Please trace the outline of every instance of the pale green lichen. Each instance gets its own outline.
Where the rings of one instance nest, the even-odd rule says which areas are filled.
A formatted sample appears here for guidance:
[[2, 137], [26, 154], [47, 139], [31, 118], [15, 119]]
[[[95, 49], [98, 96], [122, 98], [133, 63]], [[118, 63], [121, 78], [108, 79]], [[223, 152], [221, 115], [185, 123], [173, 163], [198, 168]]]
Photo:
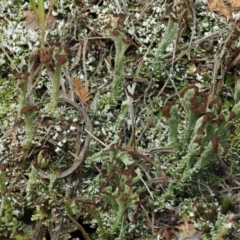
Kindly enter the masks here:
[[26, 112], [28, 113], [24, 114], [25, 127], [26, 131], [26, 139], [23, 141], [22, 146], [27, 149], [29, 149], [31, 147], [34, 136], [34, 114], [35, 116], [34, 112]]
[[6, 130], [9, 127], [10, 123], [11, 122], [6, 120], [8, 119], [12, 121], [12, 120], [14, 116], [13, 111], [14, 113], [14, 109], [16, 109], [17, 102], [15, 100], [17, 97], [17, 93], [16, 89], [15, 84], [11, 84], [9, 83], [13, 80], [8, 79], [0, 78], [0, 100], [1, 104], [0, 109], [0, 123], [2, 127], [2, 131]]
[[118, 17], [114, 19], [114, 28], [109, 30], [109, 34], [112, 39], [113, 39], [115, 48], [115, 63], [113, 75], [113, 79], [110, 96], [109, 99], [109, 105], [112, 107], [116, 106], [116, 105], [118, 101], [122, 96], [123, 90], [122, 92], [124, 81], [123, 73], [124, 71], [125, 57], [125, 53], [129, 46], [128, 39], [127, 35], [125, 34], [121, 25], [119, 24], [117, 28], [117, 23], [119, 18]]
[[[67, 37], [62, 27], [65, 19], [60, 22], [58, 28], [50, 31], [46, 38], [46, 42], [51, 45], [61, 31], [59, 38], [79, 44], [79, 50], [84, 39], [88, 39], [84, 75], [82, 68], [82, 59], [78, 60], [80, 65], [70, 71], [83, 79], [86, 75], [87, 85], [92, 93], [96, 93], [91, 110], [91, 119], [95, 125], [93, 134], [104, 142], [106, 147], [102, 148], [96, 139], [92, 141], [87, 161], [81, 166], [79, 175], [81, 179], [81, 184], [76, 179], [72, 182], [67, 179], [61, 182], [53, 175], [50, 183], [42, 180], [37, 173], [37, 169], [27, 168], [29, 161], [22, 170], [28, 178], [24, 189], [18, 182], [16, 186], [21, 188], [24, 197], [27, 190], [27, 198], [22, 201], [23, 207], [32, 208], [34, 204], [33, 220], [42, 220], [44, 225], [59, 224], [59, 214], [53, 215], [54, 209], [64, 208], [64, 202], [67, 213], [83, 219], [94, 226], [96, 231], [92, 234], [91, 239], [127, 239], [138, 238], [151, 239], [160, 238], [158, 230], [166, 223], [155, 221], [156, 229], [151, 229], [147, 226], [142, 226], [142, 221], [149, 221], [151, 213], [158, 219], [160, 204], [162, 211], [170, 209], [176, 209], [176, 193], [185, 192], [181, 200], [181, 205], [188, 206], [186, 198], [193, 189], [188, 183], [196, 175], [200, 176], [209, 167], [207, 158], [213, 166], [216, 160], [210, 141], [210, 137], [213, 133], [222, 139], [229, 126], [225, 124], [217, 128], [212, 127], [208, 124], [204, 125], [208, 135], [201, 140], [206, 149], [199, 155], [199, 146], [195, 143], [197, 131], [201, 126], [202, 118], [193, 114], [189, 110], [189, 100], [191, 96], [191, 91], [186, 93], [184, 99], [177, 99], [178, 106], [173, 106], [171, 111], [172, 117], [169, 121], [170, 127], [168, 131], [161, 117], [160, 111], [163, 101], [171, 95], [159, 82], [158, 74], [165, 74], [172, 61], [177, 58], [169, 57], [173, 51], [173, 42], [176, 38], [176, 23], [171, 22], [171, 16], [166, 24], [165, 11], [168, 6], [168, 0], [158, 6], [145, 5], [149, 12], [142, 8], [143, 1], [122, 2], [116, 6], [117, 1], [104, 1], [100, 4], [92, 6], [89, 1], [83, 1], [83, 8], [63, 0], [55, 3], [53, 15], [61, 14], [61, 19], [70, 11], [69, 18], [65, 26], [71, 28], [70, 33]], [[25, 29], [22, 14], [20, 19], [11, 12], [13, 7], [6, 1], [2, 1], [0, 5], [5, 4], [0, 10], [0, 15], [4, 20], [9, 18], [9, 21], [0, 23], [4, 47], [13, 57], [12, 61], [20, 69], [25, 67], [28, 57], [28, 52], [39, 46], [39, 37], [35, 31]], [[171, 74], [172, 82], [165, 79], [168, 87], [172, 88], [171, 83], [176, 85], [176, 90], [189, 83], [189, 79], [199, 81], [206, 80], [205, 88], [211, 79], [212, 63], [212, 51], [209, 58], [200, 44], [190, 46], [189, 59], [185, 59], [174, 62]], [[109, 40], [105, 40], [105, 26], [108, 22], [109, 14], [121, 10], [127, 13], [128, 20], [123, 27], [133, 38], [134, 42], [129, 49], [113, 38], [117, 37], [125, 39], [125, 32], [115, 37], [111, 29], [110, 36], [114, 42], [115, 50], [114, 56], [115, 64], [112, 72], [111, 52]], [[149, 194], [139, 181], [139, 176], [132, 179], [132, 187], [126, 184], [128, 179], [123, 173], [130, 164], [135, 162], [143, 167], [144, 180], [147, 177], [162, 177], [158, 170], [163, 166], [169, 182], [165, 190], [165, 194], [151, 186], [153, 201], [149, 198]], [[130, 131], [134, 126], [136, 132], [130, 136], [137, 139], [142, 133], [142, 137], [137, 143], [136, 150], [148, 155], [155, 160], [156, 166], [150, 166], [140, 157], [134, 158], [113, 148], [122, 146], [128, 143]], [[2, 232], [13, 239], [27, 239], [25, 232], [20, 231], [28, 227], [19, 219], [10, 223], [4, 217], [1, 221], [1, 228]], [[198, 7], [199, 15], [203, 20], [196, 24], [201, 33], [197, 33], [193, 40], [203, 37], [207, 31], [211, 34], [213, 30], [208, 22], [214, 22], [210, 14]], [[39, 104], [39, 95], [46, 94], [43, 102], [40, 102], [40, 107], [45, 106], [47, 97], [52, 95], [51, 88], [46, 90], [45, 85], [49, 86], [51, 77], [43, 71], [41, 78], [42, 87], [39, 92], [34, 92], [34, 100]], [[151, 155], [150, 149], [165, 146], [168, 142], [168, 135], [173, 147], [174, 152], [170, 157], [162, 154]], [[185, 49], [178, 49], [185, 43], [189, 33], [182, 25], [179, 18], [179, 38], [176, 47], [175, 57]], [[13, 115], [15, 97], [9, 97], [10, 101], [6, 104], [3, 96], [2, 114], [5, 118]], [[5, 215], [9, 216], [17, 211], [19, 206], [17, 202], [10, 197], [3, 203], [9, 211]], [[194, 63], [198, 68], [188, 72], [191, 61], [200, 59], [204, 59], [204, 67], [211, 66], [203, 73], [199, 70], [200, 64]], [[1, 53], [0, 60], [3, 72], [12, 72], [12, 67], [5, 55]], [[37, 134], [37, 138], [33, 140], [36, 148], [43, 143], [39, 140], [45, 133], [44, 125]], [[66, 183], [74, 189], [73, 198], [64, 196]], [[235, 96], [235, 105], [233, 109], [239, 117], [239, 94], [237, 89]], [[196, 195], [184, 218], [192, 217], [191, 211], [200, 195]], [[9, 166], [10, 180], [19, 177], [19, 171], [11, 171], [13, 167]], [[131, 83], [124, 87], [125, 80], [123, 73], [133, 74], [133, 79], [127, 80]], [[92, 74], [97, 65], [98, 55], [101, 55], [101, 67], [96, 74]], [[16, 126], [17, 138], [22, 139], [22, 126]], [[46, 167], [45, 171], [51, 171], [43, 158], [39, 159], [40, 166]], [[50, 63], [50, 70], [57, 71], [57, 66], [54, 61]], [[126, 65], [126, 47], [130, 56], [130, 64]], [[191, 18], [188, 18], [187, 26], [188, 30], [192, 28]], [[218, 229], [227, 221], [219, 219]], [[110, 59], [111, 63], [108, 70], [104, 61]], [[216, 155], [222, 156], [223, 150], [220, 146]], [[57, 142], [59, 134], [50, 134]], [[55, 91], [54, 98], [55, 103], [59, 93]], [[136, 58], [135, 51], [141, 54], [140, 58]], [[58, 72], [56, 79], [60, 79], [62, 73]], [[65, 161], [61, 166], [67, 167], [69, 163]], [[118, 132], [124, 132], [123, 137], [118, 136]], [[227, 105], [224, 114], [228, 118]], [[7, 120], [9, 125], [13, 122], [12, 118]], [[76, 45], [74, 51], [71, 57], [75, 57]], [[218, 231], [211, 231], [213, 237]], [[112, 174], [116, 174], [117, 178], [111, 178]], [[205, 26], [201, 27], [201, 22], [205, 22]], [[181, 10], [183, 5], [176, 5]], [[184, 191], [187, 186], [191, 191]], [[185, 113], [180, 105], [185, 107]], [[34, 157], [39, 156], [34, 151]], [[104, 167], [109, 168], [104, 173]], [[101, 190], [100, 184], [105, 184]], [[215, 44], [215, 48], [222, 45]], [[207, 225], [205, 219], [201, 221]], [[181, 179], [176, 180], [179, 174]], [[214, 229], [213, 222], [210, 227]], [[40, 119], [35, 119], [38, 124]], [[229, 139], [224, 139], [227, 144]], [[54, 128], [55, 133], [59, 130]], [[17, 3], [25, 1], [14, 1]], [[98, 171], [96, 175], [94, 168]], [[13, 228], [15, 232], [11, 234]], [[69, 117], [73, 116], [70, 112]], [[144, 204], [145, 200], [149, 203]]]
[[32, 164], [31, 166], [31, 170], [29, 172], [28, 176], [29, 178], [27, 182], [26, 189], [26, 195], [27, 193], [26, 197], [28, 202], [34, 199], [36, 192], [37, 187], [36, 187], [38, 183], [37, 182], [39, 176], [38, 175], [38, 171]]
[[20, 118], [23, 114], [25, 125], [26, 135], [26, 139], [22, 142], [22, 146], [27, 149], [28, 149], [31, 147], [34, 136], [34, 111], [28, 111], [23, 113], [22, 111], [28, 104], [28, 100], [26, 96], [27, 90], [28, 81], [24, 79], [21, 80], [23, 85], [20, 89], [20, 99], [19, 101], [18, 114]]
[[171, 45], [174, 41], [177, 35], [178, 29], [178, 24], [172, 20], [170, 19], [168, 22], [167, 28], [166, 29], [157, 48], [157, 50], [155, 56], [156, 57], [154, 61], [153, 68], [154, 73], [158, 76], [161, 76], [163, 69], [163, 61], [164, 63], [163, 55], [169, 45]]
[[60, 85], [62, 69], [62, 65], [60, 63], [56, 63], [56, 66], [54, 75], [52, 81], [52, 85], [50, 91], [51, 92], [50, 97], [50, 102], [47, 109], [47, 113], [51, 115], [52, 114], [53, 114], [57, 107], [58, 98], [59, 98], [60, 89]]
[[[222, 120], [222, 121], [217, 124], [211, 121], [203, 122], [207, 115], [208, 114], [213, 114], [215, 120], [219, 118], [222, 113], [218, 111], [219, 105], [216, 103], [211, 109], [212, 113], [205, 113], [200, 118], [199, 114], [193, 112], [193, 109], [190, 103], [195, 98], [203, 102], [204, 100], [199, 98], [194, 90], [190, 88], [184, 95], [181, 101], [185, 108], [184, 120], [179, 117], [181, 109], [178, 105], [171, 106], [170, 115], [168, 120], [169, 128], [169, 136], [176, 158], [179, 159], [175, 169], [174, 174], [178, 174], [180, 179], [171, 181], [162, 197], [164, 199], [170, 196], [174, 196], [174, 192], [179, 191], [184, 191], [188, 181], [192, 179], [201, 179], [201, 176], [205, 174], [209, 165], [217, 165], [219, 157], [226, 151], [227, 146], [220, 145], [222, 143], [226, 144], [226, 139], [230, 137], [230, 126], [232, 122], [228, 120], [230, 115], [226, 112]], [[204, 132], [204, 135], [200, 137], [199, 132], [200, 130]], [[181, 136], [179, 135], [179, 131], [181, 131]]]

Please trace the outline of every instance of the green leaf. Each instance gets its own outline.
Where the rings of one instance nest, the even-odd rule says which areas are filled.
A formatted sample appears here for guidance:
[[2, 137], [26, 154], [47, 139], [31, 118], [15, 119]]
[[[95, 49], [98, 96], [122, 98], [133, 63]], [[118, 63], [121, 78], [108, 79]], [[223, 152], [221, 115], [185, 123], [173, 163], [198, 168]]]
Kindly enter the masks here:
[[38, 19], [39, 17], [39, 16], [37, 8], [34, 0], [29, 0], [30, 2], [30, 4], [32, 8], [34, 13], [37, 17]]
[[39, 20], [41, 24], [44, 24], [45, 11], [44, 10], [44, 0], [38, 0], [38, 6]]

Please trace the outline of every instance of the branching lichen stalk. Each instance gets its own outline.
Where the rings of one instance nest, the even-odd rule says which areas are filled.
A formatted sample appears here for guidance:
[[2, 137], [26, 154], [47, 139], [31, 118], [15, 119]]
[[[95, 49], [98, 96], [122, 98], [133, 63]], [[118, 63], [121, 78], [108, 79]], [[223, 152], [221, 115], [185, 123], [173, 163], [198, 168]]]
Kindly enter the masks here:
[[38, 172], [36, 168], [32, 165], [31, 166], [31, 170], [29, 174], [28, 175], [29, 178], [27, 184], [26, 190], [27, 196], [26, 198], [29, 202], [32, 199], [36, 191], [37, 180], [38, 176]]
[[[3, 192], [6, 190], [6, 184], [5, 186], [6, 180], [6, 172], [4, 171], [0, 171], [0, 191], [2, 195], [3, 195]], [[0, 209], [0, 217], [4, 216], [3, 215], [3, 214], [5, 207], [6, 200], [7, 196], [4, 194], [4, 196], [3, 196], [2, 197]]]
[[29, 147], [33, 144], [32, 143], [34, 136], [34, 114], [35, 116], [34, 112], [27, 112], [24, 116], [26, 132], [26, 138], [22, 144], [23, 147], [26, 148], [31, 148]]
[[163, 35], [160, 43], [157, 49], [156, 56], [153, 66], [153, 72], [158, 75], [162, 75], [161, 74], [163, 67], [163, 55], [167, 48], [174, 40], [177, 34], [178, 30], [178, 24], [170, 19], [169, 19], [167, 27]]
[[116, 51], [115, 58], [115, 67], [114, 72], [112, 85], [110, 99], [110, 105], [115, 105], [116, 101], [121, 97], [122, 89], [122, 85], [124, 78], [123, 79], [123, 74], [125, 59], [125, 52], [129, 46], [129, 44], [124, 43], [123, 40], [126, 37], [124, 33], [120, 32], [119, 36], [113, 36], [112, 34], [112, 37], [114, 41]]
[[[24, 118], [26, 133], [26, 139], [22, 142], [22, 146], [27, 149], [31, 147], [32, 141], [34, 137], [34, 113], [33, 111], [29, 111], [24, 114]], [[28, 100], [26, 96], [27, 91], [27, 87], [28, 83], [27, 80], [22, 80], [23, 82], [22, 86], [20, 89], [20, 99], [18, 113], [20, 117], [21, 111], [22, 109], [27, 106], [28, 102]]]
[[28, 101], [26, 96], [27, 90], [27, 81], [23, 80], [24, 81], [23, 84], [22, 88], [20, 88], [20, 97], [18, 111], [18, 112], [19, 117], [21, 113], [21, 109], [27, 105]]
[[[231, 114], [234, 116], [238, 114], [236, 104], [233, 108], [230, 114], [222, 113], [219, 100], [215, 100], [215, 103], [209, 105], [209, 110], [206, 106], [206, 96], [195, 87], [191, 87], [182, 94], [181, 102], [185, 108], [183, 113], [182, 106], [178, 104], [173, 105], [169, 111], [169, 115], [164, 111], [168, 108], [165, 108], [163, 113], [168, 117], [169, 131], [169, 137], [177, 160], [173, 174], [178, 176], [178, 178], [174, 177], [161, 197], [163, 202], [171, 197], [175, 196], [176, 191], [183, 192], [189, 180], [193, 179], [200, 178], [208, 168], [209, 165], [213, 165], [218, 163], [218, 156], [225, 154], [226, 148], [224, 145], [227, 137], [230, 137], [231, 131], [232, 121], [229, 119]], [[236, 113], [232, 113], [235, 109]]]
[[50, 114], [52, 114], [55, 110], [56, 109], [59, 96], [60, 90], [61, 73], [62, 71], [62, 64], [58, 63], [56, 63], [56, 67], [52, 83], [51, 95], [50, 98], [51, 98], [50, 101], [47, 112]]

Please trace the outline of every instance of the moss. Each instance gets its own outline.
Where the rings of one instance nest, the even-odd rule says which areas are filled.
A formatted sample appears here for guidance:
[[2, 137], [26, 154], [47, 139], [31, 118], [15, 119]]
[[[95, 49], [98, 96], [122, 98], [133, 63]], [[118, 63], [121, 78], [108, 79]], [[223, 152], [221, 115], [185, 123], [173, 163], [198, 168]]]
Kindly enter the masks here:
[[7, 129], [12, 123], [11, 122], [12, 116], [13, 118], [14, 109], [16, 108], [17, 102], [17, 93], [15, 85], [12, 81], [13, 80], [8, 79], [0, 78], [0, 100], [1, 104], [0, 109], [0, 123], [2, 127], [3, 125], [3, 129]]
[[[65, 212], [95, 227], [90, 239], [151, 239], [162, 238], [160, 229], [176, 224], [170, 221], [165, 222], [158, 216], [168, 209], [175, 215], [182, 214], [177, 209], [182, 207], [184, 211], [178, 222], [187, 220], [195, 221], [208, 239], [226, 234], [218, 230], [227, 222], [225, 216], [229, 211], [236, 212], [240, 209], [236, 206], [232, 207], [226, 199], [219, 199], [214, 196], [210, 202], [204, 196], [214, 194], [216, 189], [222, 193], [225, 185], [218, 182], [223, 176], [229, 189], [237, 183], [231, 179], [239, 168], [239, 147], [235, 144], [239, 139], [239, 132], [230, 135], [228, 131], [239, 121], [236, 117], [227, 124], [225, 120], [220, 125], [216, 118], [203, 123], [210, 116], [196, 108], [193, 113], [191, 101], [200, 106], [204, 99], [200, 95], [195, 98], [193, 88], [185, 93], [184, 97], [180, 97], [179, 90], [190, 82], [201, 83], [202, 88], [198, 91], [208, 93], [210, 81], [224, 79], [224, 68], [219, 72], [216, 63], [216, 58], [228, 69], [227, 55], [236, 57], [232, 49], [239, 50], [238, 42], [228, 42], [224, 47], [223, 58], [220, 53], [230, 28], [226, 28], [220, 18], [215, 18], [199, 3], [197, 9], [188, 5], [187, 0], [176, 4], [166, 0], [162, 5], [151, 4], [144, 5], [144, 1], [127, 1], [123, 4], [115, 5], [118, 1], [105, 0], [96, 5], [93, 1], [55, 1], [53, 15], [57, 15], [58, 20], [55, 29], [46, 30], [45, 47], [52, 46], [57, 41], [61, 41], [59, 48], [55, 48], [58, 54], [62, 53], [62, 44], [69, 44], [72, 52], [65, 56], [68, 60], [61, 70], [56, 62], [55, 53], [48, 51], [42, 71], [32, 80], [36, 84], [29, 99], [24, 98], [26, 91], [22, 92], [22, 101], [19, 111], [30, 101], [39, 107], [37, 115], [30, 115], [25, 124], [30, 126], [28, 134], [32, 144], [28, 150], [22, 148], [21, 143], [24, 136], [24, 127], [21, 123], [16, 125], [14, 129], [7, 127], [13, 125], [13, 116], [17, 110], [16, 106], [20, 101], [19, 90], [11, 79], [14, 72], [27, 71], [29, 58], [33, 51], [39, 51], [39, 35], [37, 31], [26, 28], [26, 20], [19, 9], [25, 1], [0, 1], [0, 33], [4, 47], [10, 59], [1, 51], [0, 56], [1, 71], [4, 77], [0, 82], [0, 99], [2, 103], [0, 111], [0, 120], [3, 125], [0, 141], [8, 129], [12, 129], [10, 137], [3, 137], [3, 141], [8, 143], [11, 156], [2, 160], [8, 167], [7, 177], [1, 176], [2, 204], [1, 213], [3, 217], [0, 221], [0, 235], [6, 238], [24, 239], [40, 221], [50, 230], [53, 225], [58, 227]], [[67, 169], [75, 160], [69, 153], [81, 148], [86, 138], [83, 121], [75, 111], [69, 111], [70, 106], [57, 103], [59, 94], [73, 100], [73, 90], [69, 84], [71, 75], [77, 76], [84, 81], [87, 89], [95, 97], [92, 104], [83, 106], [89, 115], [93, 125], [93, 137], [86, 161], [82, 163], [77, 172], [66, 178], [60, 180], [56, 178], [58, 172]], [[228, 89], [224, 85], [223, 98], [228, 94], [229, 101], [222, 101], [222, 113], [227, 120], [233, 105], [239, 118], [239, 86], [237, 85], [234, 97], [230, 95], [234, 90], [233, 77], [228, 75]], [[65, 217], [61, 234], [69, 233], [76, 226]], [[38, 173], [39, 169], [29, 165], [32, 161], [45, 173], [55, 172], [49, 181], [41, 178]], [[127, 12], [126, 21], [120, 20], [121, 27], [114, 12]], [[57, 114], [44, 116], [44, 106], [49, 106]], [[220, 175], [214, 172], [221, 161], [226, 169]], [[161, 114], [161, 108], [169, 99], [174, 100]], [[167, 146], [174, 150], [170, 155], [160, 151]], [[29, 210], [29, 228], [25, 223], [25, 209]], [[42, 158], [42, 150], [49, 150], [49, 159]], [[69, 125], [74, 126], [69, 138], [65, 136]], [[132, 147], [128, 155], [123, 149], [130, 142]], [[195, 26], [199, 31], [195, 32], [190, 44], [190, 36]], [[217, 116], [217, 105], [210, 110]], [[214, 32], [215, 23], [220, 28], [219, 33]], [[167, 117], [167, 121], [163, 121], [163, 115]], [[213, 68], [217, 74], [213, 77]], [[76, 103], [80, 104], [79, 100], [75, 98]], [[67, 119], [63, 118], [63, 111]], [[167, 232], [172, 233], [170, 227]], [[194, 9], [198, 12], [194, 15]]]

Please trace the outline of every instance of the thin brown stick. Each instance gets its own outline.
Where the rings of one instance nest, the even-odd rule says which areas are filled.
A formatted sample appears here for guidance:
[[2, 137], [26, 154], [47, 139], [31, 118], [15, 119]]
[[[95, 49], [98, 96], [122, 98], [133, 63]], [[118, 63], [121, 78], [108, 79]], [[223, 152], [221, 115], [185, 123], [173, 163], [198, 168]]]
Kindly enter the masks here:
[[94, 139], [98, 142], [104, 147], [108, 146], [106, 144], [96, 137], [90, 132], [85, 128], [84, 130]]
[[0, 47], [5, 55], [11, 63], [11, 67], [12, 65], [19, 74], [20, 71], [16, 66], [8, 54], [4, 47], [4, 45], [3, 47], [0, 43]]
[[119, 147], [119, 149], [128, 153], [128, 154], [142, 158], [148, 162], [152, 165], [155, 166], [155, 162], [149, 157], [135, 150], [130, 149], [122, 147]]
[[66, 214], [68, 218], [72, 221], [81, 232], [83, 234], [84, 238], [84, 239], [89, 240], [91, 240], [89, 236], [82, 226], [81, 225], [81, 224], [77, 222], [74, 218], [67, 213], [68, 214]]

